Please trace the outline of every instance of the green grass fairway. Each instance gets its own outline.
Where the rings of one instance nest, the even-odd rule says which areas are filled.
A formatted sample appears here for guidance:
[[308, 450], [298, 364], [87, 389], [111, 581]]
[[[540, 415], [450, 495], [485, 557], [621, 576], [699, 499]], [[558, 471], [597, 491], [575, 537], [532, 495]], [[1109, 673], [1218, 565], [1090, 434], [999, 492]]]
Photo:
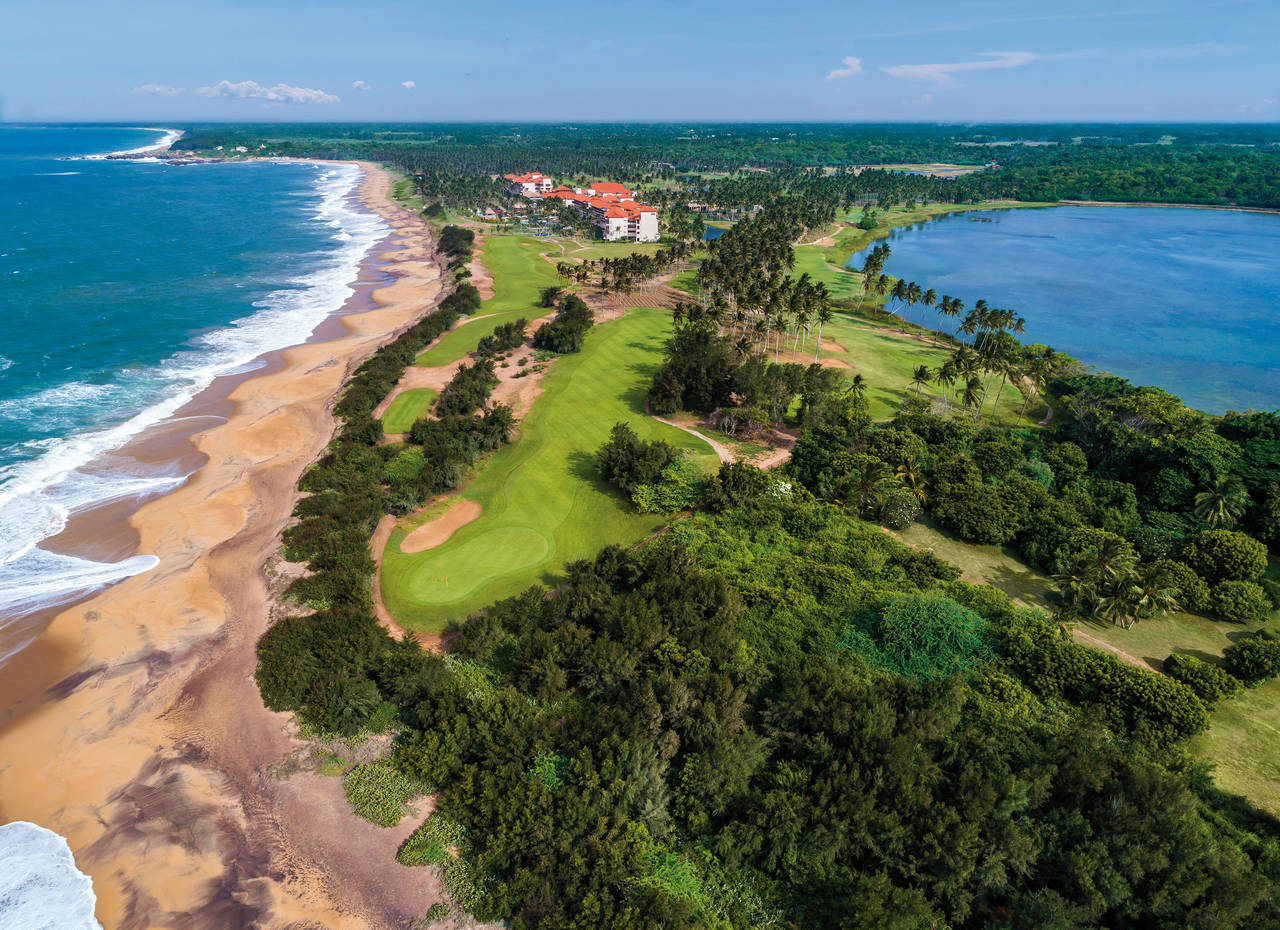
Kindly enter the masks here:
[[1002, 547], [967, 543], [927, 523], [916, 522], [904, 530], [890, 533], [910, 546], [931, 552], [939, 558], [961, 569], [965, 579], [977, 583], [986, 583], [1003, 590], [1013, 598], [1027, 606], [1048, 610], [1047, 595], [1053, 587], [1050, 579], [1017, 559], [1012, 553]]
[[393, 400], [382, 417], [384, 433], [398, 434], [407, 433], [417, 419], [427, 415], [439, 394], [435, 390], [428, 388], [417, 388], [404, 391]]
[[481, 247], [481, 260], [493, 277], [495, 295], [483, 303], [474, 320], [457, 326], [417, 358], [416, 364], [427, 367], [435, 367], [453, 362], [474, 350], [482, 337], [492, 332], [495, 326], [509, 322], [523, 315], [531, 319], [546, 313], [537, 307], [539, 292], [542, 288], [559, 283], [554, 266], [542, 257], [543, 253], [554, 250], [554, 244], [534, 237], [488, 234]]
[[694, 437], [645, 417], [641, 409], [651, 373], [661, 362], [671, 319], [666, 311], [639, 309], [590, 331], [583, 352], [559, 358], [546, 374], [542, 393], [521, 425], [519, 440], [495, 452], [461, 494], [481, 505], [483, 514], [438, 548], [407, 556], [398, 550], [402, 532], [394, 533], [386, 550], [382, 570], [382, 592], [388, 608], [399, 622], [417, 630], [438, 631], [450, 617], [458, 617], [538, 583], [554, 582], [564, 562], [589, 556], [608, 543], [632, 543], [663, 525], [668, 517], [638, 514], [596, 472], [594, 455], [616, 421], [625, 420], [645, 439], [661, 438], [691, 452], [708, 471], [718, 463], [709, 446]]

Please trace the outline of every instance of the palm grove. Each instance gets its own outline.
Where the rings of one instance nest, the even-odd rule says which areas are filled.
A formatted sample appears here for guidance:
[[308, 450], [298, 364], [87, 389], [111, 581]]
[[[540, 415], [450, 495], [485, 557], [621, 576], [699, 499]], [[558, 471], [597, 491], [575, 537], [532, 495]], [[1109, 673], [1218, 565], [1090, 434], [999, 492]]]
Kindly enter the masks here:
[[[280, 621], [261, 641], [258, 680], [267, 703], [323, 733], [393, 732], [392, 754], [345, 776], [356, 811], [383, 825], [400, 821], [405, 799], [433, 791], [435, 808], [399, 851], [402, 863], [437, 870], [459, 907], [516, 928], [981, 927], [1266, 927], [1280, 923], [1280, 835], [1275, 821], [1220, 793], [1184, 749], [1214, 703], [1280, 672], [1280, 644], [1262, 636], [1240, 640], [1221, 667], [1184, 656], [1159, 676], [1073, 643], [1055, 617], [1017, 606], [997, 588], [963, 582], [953, 566], [891, 540], [872, 523], [903, 527], [925, 512], [965, 540], [1008, 544], [1029, 563], [1057, 572], [1063, 616], [1086, 611], [1128, 625], [1179, 605], [1233, 621], [1256, 617], [1278, 598], [1262, 578], [1268, 546], [1280, 546], [1280, 420], [1270, 413], [1204, 417], [1164, 392], [1082, 372], [1070, 358], [1017, 343], [1017, 316], [903, 286], [866, 267], [867, 302], [953, 318], [952, 359], [915, 379], [916, 390], [890, 422], [873, 424], [861, 382], [814, 363], [824, 324], [840, 311], [820, 283], [790, 273], [799, 235], [830, 220], [862, 176], [801, 177], [723, 235], [697, 269], [700, 295], [675, 308], [670, 349], [648, 392], [653, 411], [696, 410], [740, 435], [784, 423], [802, 431], [790, 462], [775, 474], [732, 463], [710, 477], [683, 472], [674, 450], [618, 430], [599, 456], [600, 471], [642, 508], [683, 513], [660, 538], [568, 566], [553, 591], [539, 586], [455, 623], [447, 657], [389, 637], [373, 616], [368, 538], [383, 512], [403, 513], [462, 480], [470, 463], [509, 436], [509, 414], [486, 403], [491, 369], [485, 358], [461, 369], [446, 412], [418, 422], [405, 446], [385, 445], [371, 412], [419, 349], [456, 320], [456, 308], [432, 314], [361, 368], [336, 409], [344, 424], [323, 460], [307, 476], [285, 553], [312, 569], [290, 592], [307, 611]], [[981, 419], [984, 393], [996, 402], [1008, 384], [1049, 398], [1055, 417], [1042, 429]], [[564, 351], [580, 348], [590, 319], [575, 296], [550, 295], [561, 311], [540, 337]], [[613, 265], [595, 270], [621, 286], [645, 269]], [[919, 396], [919, 386], [945, 385], [941, 402]]]

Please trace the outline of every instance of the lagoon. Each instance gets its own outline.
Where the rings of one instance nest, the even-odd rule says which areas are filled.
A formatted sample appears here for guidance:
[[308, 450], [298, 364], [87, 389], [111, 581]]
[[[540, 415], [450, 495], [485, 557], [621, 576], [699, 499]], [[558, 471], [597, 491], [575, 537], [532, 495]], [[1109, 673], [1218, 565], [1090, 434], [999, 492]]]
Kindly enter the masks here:
[[[893, 249], [884, 272], [962, 299], [968, 308], [981, 297], [994, 307], [1011, 307], [1027, 320], [1023, 342], [1048, 344], [1098, 368], [1140, 384], [1154, 384], [1182, 397], [1188, 405], [1216, 414], [1232, 409], [1280, 409], [1280, 215], [1175, 208], [1062, 206], [1047, 208], [965, 211], [892, 231], [887, 240]], [[864, 253], [857, 253], [848, 264], [860, 268]]]

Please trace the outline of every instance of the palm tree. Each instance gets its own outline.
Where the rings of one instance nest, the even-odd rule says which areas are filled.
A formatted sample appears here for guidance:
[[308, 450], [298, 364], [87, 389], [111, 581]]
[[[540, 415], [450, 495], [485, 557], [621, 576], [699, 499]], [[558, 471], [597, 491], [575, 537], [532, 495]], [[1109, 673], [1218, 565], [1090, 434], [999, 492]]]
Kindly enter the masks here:
[[[922, 313], [922, 327], [924, 326], [927, 315], [927, 310], [937, 305], [938, 301], [938, 296], [935, 289], [929, 287], [920, 297], [920, 302], [923, 308]], [[935, 329], [933, 343], [935, 346], [937, 342], [937, 333]]]
[[922, 387], [931, 382], [933, 375], [932, 370], [926, 365], [920, 365], [915, 368], [912, 376], [911, 383], [915, 385], [915, 393], [918, 395]]
[[924, 473], [915, 457], [911, 455], [896, 469], [896, 474], [903, 484], [922, 505], [927, 502]]
[[973, 409], [975, 424], [980, 417], [983, 394], [981, 379], [975, 376], [970, 376], [965, 383], [961, 397], [962, 406], [966, 409]]
[[1235, 525], [1248, 506], [1249, 496], [1242, 482], [1235, 475], [1218, 481], [1211, 489], [1197, 494], [1194, 503], [1194, 513], [1213, 527], [1229, 527]]

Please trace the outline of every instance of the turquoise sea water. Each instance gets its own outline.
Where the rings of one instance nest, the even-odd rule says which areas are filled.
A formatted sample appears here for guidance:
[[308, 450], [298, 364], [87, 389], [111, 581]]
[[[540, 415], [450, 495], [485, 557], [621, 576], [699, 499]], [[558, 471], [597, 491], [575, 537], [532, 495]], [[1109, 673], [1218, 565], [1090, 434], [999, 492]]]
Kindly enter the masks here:
[[[1168, 208], [1057, 207], [958, 213], [894, 231], [888, 239], [893, 251], [884, 271], [964, 300], [968, 308], [981, 297], [994, 306], [1012, 308], [1027, 319], [1023, 341], [1047, 343], [1085, 362], [1138, 383], [1157, 385], [1183, 398], [1188, 405], [1211, 412], [1280, 408], [1280, 215]], [[864, 256], [859, 252], [849, 264], [860, 268]], [[918, 322], [920, 307], [910, 313]]]
[[104, 470], [101, 456], [177, 410], [216, 377], [242, 369], [265, 352], [304, 341], [317, 324], [346, 300], [363, 256], [387, 231], [380, 219], [354, 206], [350, 199], [359, 172], [346, 166], [252, 163], [175, 166], [153, 159], [105, 160], [91, 156], [151, 146], [165, 134], [161, 129], [0, 126], [0, 626], [36, 608], [153, 566], [148, 553], [109, 565], [47, 552], [38, 542], [58, 532], [75, 509], [175, 486], [184, 475], [119, 462]]

